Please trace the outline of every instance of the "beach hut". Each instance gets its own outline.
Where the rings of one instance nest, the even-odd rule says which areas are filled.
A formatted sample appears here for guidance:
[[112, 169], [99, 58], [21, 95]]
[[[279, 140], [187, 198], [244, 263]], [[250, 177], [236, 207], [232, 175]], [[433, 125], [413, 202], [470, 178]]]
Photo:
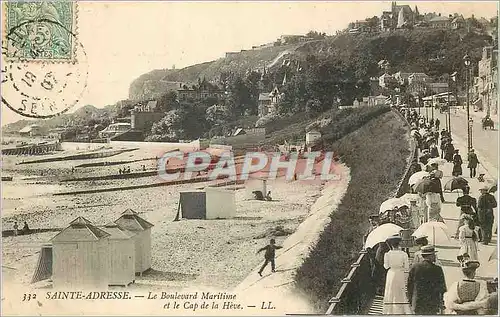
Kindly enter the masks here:
[[54, 288], [59, 288], [80, 289], [87, 288], [100, 289], [108, 287], [109, 273], [109, 257], [108, 250], [109, 246], [108, 233], [92, 225], [90, 221], [82, 217], [78, 217], [70, 223], [68, 227], [64, 229], [51, 239], [53, 260], [52, 277]]
[[206, 196], [206, 219], [227, 219], [234, 218], [236, 214], [235, 192], [232, 190], [223, 189], [207, 187], [205, 188]]
[[134, 240], [135, 250], [135, 273], [141, 273], [151, 268], [151, 229], [154, 225], [139, 216], [136, 212], [131, 209], [126, 209], [115, 222], [119, 227], [133, 233], [132, 239]]
[[109, 281], [109, 286], [126, 286], [135, 281], [135, 244], [133, 238], [132, 238], [134, 234], [120, 227], [115, 223], [111, 223], [104, 226], [102, 229], [110, 234], [109, 239], [110, 272]]
[[235, 192], [231, 190], [207, 187], [204, 192], [200, 191], [192, 192], [181, 192], [180, 197], [179, 208], [184, 219], [227, 219], [234, 218], [236, 214]]

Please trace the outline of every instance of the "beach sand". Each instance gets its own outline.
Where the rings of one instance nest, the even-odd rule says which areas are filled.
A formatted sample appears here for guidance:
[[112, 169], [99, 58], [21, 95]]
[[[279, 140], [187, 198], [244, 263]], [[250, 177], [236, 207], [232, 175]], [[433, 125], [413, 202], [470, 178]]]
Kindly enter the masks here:
[[[6, 157], [3, 166], [6, 173], [15, 174], [16, 181], [5, 183], [2, 189], [3, 207], [2, 220], [3, 230], [12, 229], [13, 222], [17, 221], [20, 226], [26, 220], [31, 228], [64, 228], [76, 217], [83, 216], [95, 224], [103, 225], [117, 219], [122, 212], [128, 208], [135, 210], [139, 215], [155, 225], [152, 230], [152, 272], [139, 279], [153, 283], [160, 280], [162, 285], [177, 289], [189, 286], [207, 286], [226, 289], [236, 286], [262, 259], [255, 255], [256, 250], [266, 244], [271, 236], [265, 234], [271, 229], [281, 226], [292, 233], [308, 214], [310, 206], [315, 202], [322, 188], [322, 182], [309, 183], [288, 181], [283, 179], [269, 180], [267, 187], [272, 193], [273, 201], [258, 201], [253, 199], [252, 191], [260, 188], [260, 180], [248, 180], [244, 186], [228, 186], [235, 189], [237, 211], [236, 218], [224, 220], [184, 220], [173, 222], [177, 212], [180, 192], [199, 189], [214, 183], [210, 182], [79, 195], [51, 196], [50, 193], [94, 188], [127, 186], [153, 183], [162, 181], [157, 177], [151, 177], [132, 179], [60, 183], [52, 180], [68, 173], [72, 166], [97, 160], [68, 161], [22, 165], [13, 165], [18, 161], [26, 158]], [[4, 270], [12, 281], [24, 285], [30, 282], [37, 260], [41, 245], [48, 242], [57, 232], [3, 238], [2, 254]], [[108, 168], [85, 168], [81, 174], [114, 173]], [[154, 153], [136, 152], [133, 159], [149, 157]], [[113, 156], [112, 160], [122, 160], [133, 152]], [[141, 168], [142, 163], [138, 162], [131, 168]], [[277, 237], [278, 242], [283, 241], [284, 237]]]

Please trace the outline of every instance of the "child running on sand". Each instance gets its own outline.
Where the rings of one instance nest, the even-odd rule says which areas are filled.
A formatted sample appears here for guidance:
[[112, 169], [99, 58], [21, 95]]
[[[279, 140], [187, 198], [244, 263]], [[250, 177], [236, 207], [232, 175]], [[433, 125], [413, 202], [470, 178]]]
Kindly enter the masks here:
[[268, 264], [270, 261], [271, 265], [271, 267], [273, 274], [275, 271], [275, 250], [280, 248], [281, 250], [282, 246], [276, 246], [275, 243], [275, 239], [271, 239], [269, 244], [262, 248], [257, 251], [257, 254], [264, 250], [266, 251], [264, 257], [265, 257], [265, 261], [258, 273], [262, 278], [262, 273], [265, 268]]

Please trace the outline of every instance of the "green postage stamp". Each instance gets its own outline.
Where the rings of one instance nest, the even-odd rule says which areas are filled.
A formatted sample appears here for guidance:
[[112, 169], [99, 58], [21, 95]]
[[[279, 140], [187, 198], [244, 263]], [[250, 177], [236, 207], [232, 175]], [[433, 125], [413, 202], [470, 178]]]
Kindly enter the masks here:
[[9, 1], [5, 3], [4, 12], [6, 12], [6, 24], [4, 38], [7, 44], [5, 57], [10, 60], [45, 61], [43, 62], [58, 61], [74, 61], [75, 56], [76, 34], [76, 21], [77, 3], [74, 1], [55, 1], [29, 2]]

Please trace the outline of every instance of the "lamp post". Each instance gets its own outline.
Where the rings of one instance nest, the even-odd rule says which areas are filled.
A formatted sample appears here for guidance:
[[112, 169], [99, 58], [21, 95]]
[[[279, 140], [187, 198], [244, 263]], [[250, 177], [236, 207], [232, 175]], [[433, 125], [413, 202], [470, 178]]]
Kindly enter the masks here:
[[468, 139], [467, 141], [468, 151], [469, 153], [472, 147], [472, 130], [470, 114], [470, 94], [469, 90], [470, 90], [469, 84], [470, 79], [470, 75], [469, 71], [471, 63], [470, 57], [467, 53], [463, 58], [465, 66], [465, 79], [466, 81], [467, 107], [466, 111], [467, 115], [467, 131]]

